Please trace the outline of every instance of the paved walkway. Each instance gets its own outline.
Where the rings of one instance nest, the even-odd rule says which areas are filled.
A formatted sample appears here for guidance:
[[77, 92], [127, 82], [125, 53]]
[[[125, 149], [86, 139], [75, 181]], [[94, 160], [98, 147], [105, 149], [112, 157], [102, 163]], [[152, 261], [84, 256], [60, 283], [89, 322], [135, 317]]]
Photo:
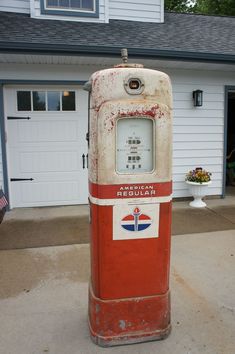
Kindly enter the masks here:
[[173, 215], [172, 234], [177, 235], [215, 231], [235, 229], [235, 195], [233, 196], [228, 196], [224, 199], [210, 199], [206, 200], [207, 206], [206, 208], [193, 208], [189, 207], [188, 202], [177, 202], [179, 201], [173, 203]]
[[[0, 249], [7, 249], [39, 247], [74, 244], [83, 244], [89, 242], [88, 223], [88, 215], [89, 211], [88, 206], [68, 206], [64, 207], [26, 208], [15, 209], [5, 215], [4, 221], [0, 226]], [[235, 196], [229, 196], [224, 199], [213, 199], [207, 200], [207, 208], [199, 209], [191, 208], [188, 201], [180, 202], [179, 201], [173, 202], [173, 213], [172, 234], [177, 235], [235, 229]]]
[[173, 329], [171, 335], [164, 341], [103, 349], [92, 343], [90, 339], [87, 324], [87, 299], [89, 272], [89, 248], [86, 244], [18, 250], [0, 251], [0, 354], [41, 354], [45, 353], [56, 354], [147, 354], [234, 354], [235, 340], [235, 230], [219, 232], [180, 235], [172, 239], [171, 283], [172, 303], [172, 323]]

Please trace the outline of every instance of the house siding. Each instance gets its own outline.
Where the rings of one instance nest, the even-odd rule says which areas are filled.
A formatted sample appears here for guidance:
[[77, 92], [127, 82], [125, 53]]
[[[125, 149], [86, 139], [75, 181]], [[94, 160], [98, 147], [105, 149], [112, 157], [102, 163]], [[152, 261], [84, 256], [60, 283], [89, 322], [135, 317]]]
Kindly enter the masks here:
[[163, 1], [159, 0], [149, 0], [145, 1], [139, 0], [128, 0], [128, 2], [124, 0], [109, 0], [109, 18], [111, 19], [130, 20], [134, 21], [153, 22], [162, 22]]
[[30, 13], [32, 18], [40, 18], [64, 20], [87, 22], [107, 22], [111, 19], [151, 22], [163, 22], [163, 10], [164, 5], [162, 0], [147, 0], [145, 3], [141, 0], [99, 0], [99, 17], [97, 18], [76, 16], [72, 17], [70, 16], [41, 14], [40, 5], [40, 0], [1, 0], [0, 7], [0, 11], [24, 13]]
[[[224, 145], [224, 89], [225, 85], [235, 85], [235, 72], [199, 70], [177, 70], [161, 69], [170, 75], [172, 81], [174, 105], [173, 114], [174, 118], [173, 123], [173, 169], [174, 197], [183, 197], [190, 196], [187, 187], [184, 181], [185, 174], [190, 170], [198, 166], [202, 166], [212, 172], [212, 178], [213, 182], [209, 189], [209, 195], [221, 195], [223, 186], [223, 167]], [[46, 65], [2, 64], [0, 67], [0, 79], [27, 80], [87, 80], [93, 72], [102, 69], [98, 66], [58, 65]], [[192, 91], [198, 89], [203, 89], [203, 107], [194, 107], [192, 100]]]
[[[208, 170], [212, 173], [212, 183], [209, 190], [209, 195], [221, 195], [223, 191], [223, 167], [224, 145], [224, 86], [235, 81], [235, 73], [230, 73], [225, 72], [221, 73], [213, 71], [209, 72], [204, 71], [179, 71], [170, 73], [173, 82], [174, 114], [173, 137], [173, 165], [174, 197], [184, 197], [188, 196], [188, 190], [184, 180], [185, 173], [190, 170], [200, 166]], [[203, 90], [203, 107], [194, 107], [192, 100], [192, 92], [197, 89]]]
[[0, 3], [0, 11], [12, 12], [21, 13], [30, 13], [30, 0], [1, 0]]

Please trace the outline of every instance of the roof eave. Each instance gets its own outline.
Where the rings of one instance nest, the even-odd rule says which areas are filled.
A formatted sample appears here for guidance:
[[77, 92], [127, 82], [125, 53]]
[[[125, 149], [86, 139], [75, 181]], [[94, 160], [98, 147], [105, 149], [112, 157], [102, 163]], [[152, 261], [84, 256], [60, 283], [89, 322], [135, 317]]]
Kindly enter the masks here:
[[[120, 57], [120, 51], [122, 47], [112, 46], [97, 46], [75, 45], [51, 44], [23, 43], [18, 43], [0, 42], [0, 53], [25, 54], [32, 54], [55, 55], [69, 55], [75, 56], [80, 55], [84, 56], [111, 57]], [[235, 55], [229, 54], [210, 53], [174, 50], [168, 50], [144, 48], [128, 48], [129, 56], [133, 58], [148, 59], [162, 59], [184, 61], [212, 62], [233, 64], [235, 61]]]

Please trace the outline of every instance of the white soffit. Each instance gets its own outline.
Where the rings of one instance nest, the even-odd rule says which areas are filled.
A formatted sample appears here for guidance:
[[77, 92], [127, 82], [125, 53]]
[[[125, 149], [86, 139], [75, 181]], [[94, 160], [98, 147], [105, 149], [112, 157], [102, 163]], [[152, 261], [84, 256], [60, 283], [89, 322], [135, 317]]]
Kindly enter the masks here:
[[[0, 63], [9, 64], [15, 63], [20, 64], [41, 64], [64, 65], [81, 65], [92, 66], [109, 67], [116, 64], [120, 63], [121, 59], [115, 58], [101, 57], [91, 56], [93, 57], [77, 56], [66, 56], [44, 55], [16, 54], [10, 54], [0, 53]], [[235, 65], [230, 64], [201, 62], [181, 61], [166, 60], [140, 59], [133, 58], [129, 57], [129, 62], [143, 63], [146, 67], [153, 68], [169, 68], [182, 69], [209, 70], [235, 71]]]

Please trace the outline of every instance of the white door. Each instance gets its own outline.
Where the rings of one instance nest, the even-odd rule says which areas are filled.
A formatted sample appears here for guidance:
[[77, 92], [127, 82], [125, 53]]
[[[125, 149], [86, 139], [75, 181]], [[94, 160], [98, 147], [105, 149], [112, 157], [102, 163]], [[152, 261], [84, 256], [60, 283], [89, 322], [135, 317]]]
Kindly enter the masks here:
[[11, 207], [24, 207], [58, 205], [86, 204], [88, 196], [87, 169], [87, 144], [86, 140], [87, 124], [87, 93], [77, 87], [60, 87], [56, 86], [40, 87], [9, 87], [4, 90], [5, 113], [7, 137], [7, 152], [10, 200]]

